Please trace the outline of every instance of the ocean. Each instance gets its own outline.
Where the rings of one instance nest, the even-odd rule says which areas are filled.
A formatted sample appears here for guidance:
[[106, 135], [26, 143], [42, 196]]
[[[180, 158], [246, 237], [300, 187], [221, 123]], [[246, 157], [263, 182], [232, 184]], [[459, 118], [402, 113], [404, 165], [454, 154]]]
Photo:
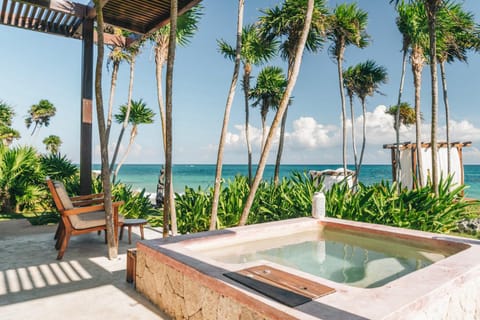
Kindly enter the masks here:
[[[173, 166], [173, 177], [174, 191], [178, 193], [183, 193], [186, 185], [195, 189], [200, 186], [203, 189], [213, 186], [215, 174], [215, 165], [205, 164], [178, 164]], [[145, 188], [147, 192], [155, 193], [161, 165], [155, 164], [124, 164], [119, 173], [119, 180], [124, 183], [132, 185], [133, 188], [140, 190]], [[363, 165], [359, 179], [363, 183], [367, 185], [384, 180], [392, 181], [392, 176], [391, 165]], [[466, 196], [472, 198], [480, 199], [480, 165], [465, 165], [464, 170], [465, 184], [468, 186], [466, 190]], [[342, 165], [282, 165], [280, 171], [280, 177], [288, 176], [295, 171], [300, 172], [314, 170], [337, 169]], [[227, 180], [238, 174], [247, 175], [247, 165], [229, 165], [223, 165], [223, 178]], [[272, 179], [274, 172], [274, 165], [267, 165], [264, 172], [264, 179]], [[100, 170], [99, 165], [94, 165], [94, 170]], [[255, 173], [255, 165], [252, 173]]]

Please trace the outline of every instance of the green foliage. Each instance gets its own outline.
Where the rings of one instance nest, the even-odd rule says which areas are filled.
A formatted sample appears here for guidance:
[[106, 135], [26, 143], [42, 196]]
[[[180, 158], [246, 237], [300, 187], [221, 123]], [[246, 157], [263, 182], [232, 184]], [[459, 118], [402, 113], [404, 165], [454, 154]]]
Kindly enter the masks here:
[[415, 190], [402, 189], [399, 194], [396, 184], [384, 182], [370, 186], [366, 186], [360, 183], [354, 193], [346, 184], [336, 184], [326, 194], [326, 211], [329, 216], [345, 219], [380, 224], [433, 232], [449, 232], [455, 230], [457, 222], [468, 214], [466, 209], [468, 205], [460, 195], [464, 188], [462, 185], [450, 191], [451, 187], [451, 178], [439, 182], [439, 194], [437, 198], [429, 185]]
[[39, 128], [43, 126], [48, 127], [50, 123], [50, 119], [56, 114], [56, 109], [54, 105], [49, 101], [44, 99], [39, 101], [39, 103], [31, 106], [29, 110], [29, 115], [25, 119], [25, 123], [28, 129], [33, 124], [35, 124], [32, 133], [32, 136], [38, 127]]
[[0, 144], [0, 206], [2, 212], [10, 212], [15, 208], [20, 209], [24, 206], [31, 209], [37, 203], [46, 197], [46, 191], [43, 190], [42, 183], [42, 174], [40, 168], [39, 161], [35, 151], [32, 147], [20, 147], [9, 149]]
[[48, 151], [53, 154], [54, 154], [58, 153], [59, 149], [62, 144], [62, 141], [59, 136], [55, 135], [49, 135], [49, 136], [45, 138], [42, 142], [44, 143], [47, 150]]
[[155, 215], [160, 212], [156, 209], [155, 209], [150, 200], [145, 194], [145, 189], [143, 189], [139, 192], [132, 190], [131, 186], [122, 183], [118, 183], [113, 186], [112, 195], [115, 201], [124, 201], [124, 205], [120, 206], [120, 214], [124, 215], [127, 218], [145, 218], [150, 215]]
[[54, 180], [59, 180], [63, 182], [68, 194], [73, 195], [79, 193], [80, 188], [78, 167], [71, 162], [65, 155], [57, 154], [49, 154], [40, 156], [40, 163], [42, 171], [44, 175], [49, 177]]

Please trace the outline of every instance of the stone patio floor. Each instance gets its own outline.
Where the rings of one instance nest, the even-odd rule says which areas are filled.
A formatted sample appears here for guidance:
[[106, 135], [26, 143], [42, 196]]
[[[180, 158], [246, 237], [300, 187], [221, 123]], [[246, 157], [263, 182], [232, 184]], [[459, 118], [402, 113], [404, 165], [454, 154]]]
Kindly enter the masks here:
[[[107, 247], [104, 241], [104, 236], [93, 233], [72, 237], [62, 261], [56, 260], [57, 252], [54, 247], [53, 237], [56, 229], [56, 225], [46, 226], [33, 226], [26, 220], [13, 220], [9, 221], [0, 221], [0, 319], [127, 319], [170, 319], [137, 292], [132, 285], [126, 282], [126, 249], [135, 247], [136, 241], [140, 240], [138, 227], [133, 227], [132, 244], [128, 245], [128, 234], [125, 229], [124, 238], [119, 243], [119, 254], [116, 260], [107, 259]], [[145, 239], [161, 238], [161, 231], [145, 226]]]

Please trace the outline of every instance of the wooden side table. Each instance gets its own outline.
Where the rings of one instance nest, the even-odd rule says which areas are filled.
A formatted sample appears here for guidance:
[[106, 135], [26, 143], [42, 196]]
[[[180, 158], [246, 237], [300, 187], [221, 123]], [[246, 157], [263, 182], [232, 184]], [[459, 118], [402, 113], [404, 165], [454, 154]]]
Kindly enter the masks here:
[[125, 219], [122, 226], [121, 227], [119, 239], [122, 240], [124, 227], [128, 227], [128, 240], [130, 245], [131, 243], [131, 231], [133, 226], [139, 226], [140, 228], [141, 239], [143, 240], [144, 238], [144, 225], [147, 224], [147, 220], [143, 219]]

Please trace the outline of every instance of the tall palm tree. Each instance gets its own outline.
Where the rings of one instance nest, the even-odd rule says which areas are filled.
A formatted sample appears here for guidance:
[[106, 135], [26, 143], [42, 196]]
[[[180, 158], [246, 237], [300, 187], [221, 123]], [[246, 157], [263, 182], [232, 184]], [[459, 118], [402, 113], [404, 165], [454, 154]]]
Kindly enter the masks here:
[[260, 108], [261, 121], [262, 125], [262, 132], [261, 151], [263, 151], [267, 134], [267, 129], [266, 122], [268, 111], [272, 109], [277, 109], [286, 87], [287, 83], [283, 70], [279, 67], [273, 66], [267, 66], [261, 70], [257, 78], [256, 86], [250, 90], [249, 96], [253, 101], [252, 106]]
[[[266, 62], [275, 56], [278, 44], [274, 39], [267, 41], [260, 36], [258, 27], [252, 24], [243, 27], [242, 38], [241, 59], [243, 66], [243, 75], [242, 88], [244, 93], [245, 115], [245, 135], [247, 147], [248, 173], [248, 177], [249, 185], [251, 185], [252, 175], [252, 151], [249, 132], [249, 96], [252, 65], [260, 65]], [[235, 58], [235, 49], [224, 40], [220, 40], [218, 43], [220, 51], [225, 57], [234, 60]]]
[[[423, 67], [426, 62], [425, 53], [424, 49], [428, 47], [428, 35], [426, 21], [425, 7], [421, 1], [415, 1], [411, 3], [403, 3], [397, 6], [398, 17], [397, 21], [401, 21], [401, 24], [398, 24], [401, 28], [400, 32], [410, 39], [410, 60], [413, 76], [415, 92], [415, 100], [416, 130], [416, 142], [417, 150], [422, 150], [421, 133], [421, 80]], [[417, 160], [418, 173], [422, 172], [423, 164], [422, 157], [418, 155]], [[424, 185], [423, 177], [420, 173], [417, 178], [420, 185]]]
[[379, 85], [383, 84], [387, 82], [387, 72], [385, 67], [379, 66], [372, 60], [367, 60], [366, 62], [357, 64], [354, 68], [357, 69], [358, 79], [354, 89], [362, 104], [363, 124], [362, 146], [356, 174], [357, 178], [359, 176], [363, 160], [366, 142], [366, 97], [371, 96], [378, 91]]
[[451, 158], [449, 115], [449, 109], [447, 83], [445, 65], [446, 62], [451, 63], [456, 60], [466, 62], [467, 60], [467, 51], [474, 48], [477, 36], [477, 26], [476, 26], [473, 13], [464, 11], [461, 4], [447, 2], [445, 6], [441, 8], [438, 14], [438, 24], [437, 33], [439, 45], [437, 47], [437, 58], [440, 66], [445, 112], [447, 152], [448, 175], [451, 171]]
[[46, 150], [50, 152], [52, 154], [57, 154], [61, 145], [62, 145], [62, 141], [59, 136], [55, 135], [49, 135], [49, 136], [45, 138], [42, 142], [45, 144]]
[[[287, 76], [289, 77], [293, 68], [298, 41], [304, 25], [305, 16], [306, 0], [285, 0], [282, 7], [277, 6], [273, 8], [262, 11], [264, 15], [260, 17], [261, 33], [263, 37], [270, 40], [277, 38], [282, 41], [280, 47], [281, 53], [281, 57], [287, 61], [288, 65]], [[310, 52], [318, 52], [323, 46], [325, 40], [328, 11], [324, 0], [315, 0], [312, 16], [312, 22], [307, 36], [306, 49]], [[283, 144], [283, 137], [281, 137], [275, 165], [274, 181], [278, 182], [279, 178], [279, 173]], [[287, 112], [283, 112], [282, 127], [285, 127]], [[281, 134], [285, 133], [283, 128]]]
[[[409, 103], [405, 102], [402, 102], [398, 105], [390, 106], [386, 111], [386, 113], [392, 115], [394, 118], [394, 127], [396, 131], [402, 124], [407, 127], [416, 123], [416, 120], [415, 109], [411, 107]], [[395, 122], [397, 121], [397, 114], [401, 114], [398, 118], [399, 123]]]
[[343, 73], [343, 81], [346, 92], [349, 99], [351, 122], [352, 146], [353, 151], [354, 159], [355, 170], [358, 170], [358, 160], [356, 144], [355, 125], [355, 115], [354, 110], [353, 99], [355, 95], [355, 91], [358, 80], [358, 69], [353, 66], [349, 66]]
[[38, 104], [32, 105], [28, 111], [29, 115], [25, 118], [25, 123], [28, 129], [30, 128], [33, 123], [35, 124], [31, 134], [32, 135], [35, 133], [36, 129], [43, 126], [48, 127], [50, 123], [51, 118], [56, 114], [56, 109], [54, 105], [49, 101], [45, 99], [41, 99]]
[[223, 155], [225, 140], [226, 139], [231, 107], [233, 103], [234, 96], [239, 74], [241, 59], [242, 38], [244, 11], [244, 0], [239, 0], [238, 3], [237, 26], [236, 33], [236, 42], [235, 53], [234, 68], [231, 82], [225, 108], [220, 138], [217, 155], [216, 171], [215, 175], [214, 190], [212, 202], [212, 209], [209, 229], [214, 230], [217, 224], [218, 208], [219, 199], [220, 195], [221, 177], [223, 162]]
[[0, 101], [0, 125], [8, 126], [12, 126], [12, 121], [15, 114], [13, 107], [1, 100]]
[[128, 53], [127, 60], [129, 62], [130, 66], [129, 85], [127, 101], [127, 108], [125, 118], [122, 124], [120, 131], [115, 148], [113, 153], [111, 162], [110, 167], [110, 174], [113, 173], [120, 146], [123, 138], [124, 133], [128, 125], [129, 121], [133, 91], [134, 75], [136, 59], [142, 47], [146, 42], [143, 40], [135, 43], [127, 48]]
[[0, 139], [2, 142], [4, 146], [9, 147], [12, 143], [14, 139], [18, 139], [21, 137], [19, 132], [11, 127], [3, 125], [0, 125]]
[[[107, 63], [107, 68], [111, 62], [112, 66], [112, 73], [111, 78], [109, 99], [108, 103], [107, 124], [106, 128], [107, 130], [107, 140], [109, 139], [112, 122], [113, 108], [114, 99], [118, 75], [118, 71], [121, 63], [122, 62], [128, 59], [127, 47], [123, 46], [115, 45], [111, 45]], [[128, 36], [128, 32], [116, 27], [112, 27], [114, 35]]]
[[[155, 55], [157, 94], [161, 128], [162, 128], [162, 138], [164, 155], [166, 153], [166, 108], [162, 91], [163, 81], [162, 74], [163, 68], [168, 59], [168, 53], [170, 34], [170, 24], [167, 25], [159, 29], [151, 35], [150, 39], [154, 46]], [[202, 15], [203, 6], [197, 5], [178, 17], [177, 24], [176, 41], [179, 45], [184, 46], [188, 45], [191, 39], [197, 31], [199, 21]], [[176, 222], [175, 204], [173, 196], [174, 194], [173, 189], [168, 193], [173, 197], [169, 199], [170, 207], [170, 212], [174, 223], [172, 223], [172, 235], [177, 233], [175, 220]], [[165, 173], [163, 167], [159, 174], [159, 181], [163, 181]], [[170, 177], [170, 181], [172, 181], [172, 177]], [[173, 188], [173, 184], [169, 185]]]
[[341, 101], [342, 123], [343, 132], [342, 149], [342, 160], [345, 175], [347, 168], [347, 138], [345, 97], [343, 89], [343, 67], [344, 53], [347, 46], [353, 45], [359, 48], [363, 48], [367, 46], [369, 37], [366, 31], [368, 16], [367, 12], [359, 8], [355, 2], [351, 4], [339, 4], [334, 10], [329, 23], [328, 38], [332, 43], [330, 50], [330, 54], [336, 59], [337, 65], [337, 69], [339, 80], [339, 86]]
[[110, 177], [108, 150], [108, 140], [106, 134], [106, 127], [103, 103], [102, 84], [102, 74], [104, 54], [104, 33], [103, 35], [104, 25], [103, 14], [101, 0], [93, 0], [96, 13], [97, 27], [97, 56], [95, 72], [95, 96], [97, 116], [99, 136], [100, 140], [101, 168], [101, 175], [104, 198], [104, 203], [106, 218], [106, 224], [108, 251], [108, 255], [109, 259], [115, 259], [118, 255], [118, 243], [114, 236], [115, 231], [112, 202], [112, 191]]
[[[296, 43], [291, 43], [296, 49], [293, 55], [294, 59], [288, 75], [288, 80], [286, 88], [278, 109], [272, 123], [264, 148], [261, 155], [256, 174], [240, 218], [239, 225], [245, 225], [252, 206], [255, 195], [261, 181], [274, 136], [278, 126], [289, 103], [291, 94], [296, 83], [300, 68], [303, 54], [311, 28], [313, 14], [314, 10], [315, 0], [308, 0], [303, 14], [304, 18], [300, 19], [303, 21], [303, 27], [298, 34], [298, 37]], [[302, 14], [298, 13], [296, 19], [302, 18]]]
[[[119, 171], [121, 167], [126, 159], [130, 151], [134, 141], [138, 133], [138, 126], [142, 124], [150, 124], [154, 122], [154, 118], [155, 114], [151, 109], [147, 107], [146, 103], [142, 99], [134, 101], [131, 101], [131, 108], [128, 123], [132, 125], [130, 136], [129, 143], [123, 157], [119, 162], [115, 170], [113, 177], [113, 183], [118, 176]], [[120, 112], [114, 116], [117, 123], [123, 123], [126, 117], [127, 109], [127, 105], [122, 105], [120, 108]]]

